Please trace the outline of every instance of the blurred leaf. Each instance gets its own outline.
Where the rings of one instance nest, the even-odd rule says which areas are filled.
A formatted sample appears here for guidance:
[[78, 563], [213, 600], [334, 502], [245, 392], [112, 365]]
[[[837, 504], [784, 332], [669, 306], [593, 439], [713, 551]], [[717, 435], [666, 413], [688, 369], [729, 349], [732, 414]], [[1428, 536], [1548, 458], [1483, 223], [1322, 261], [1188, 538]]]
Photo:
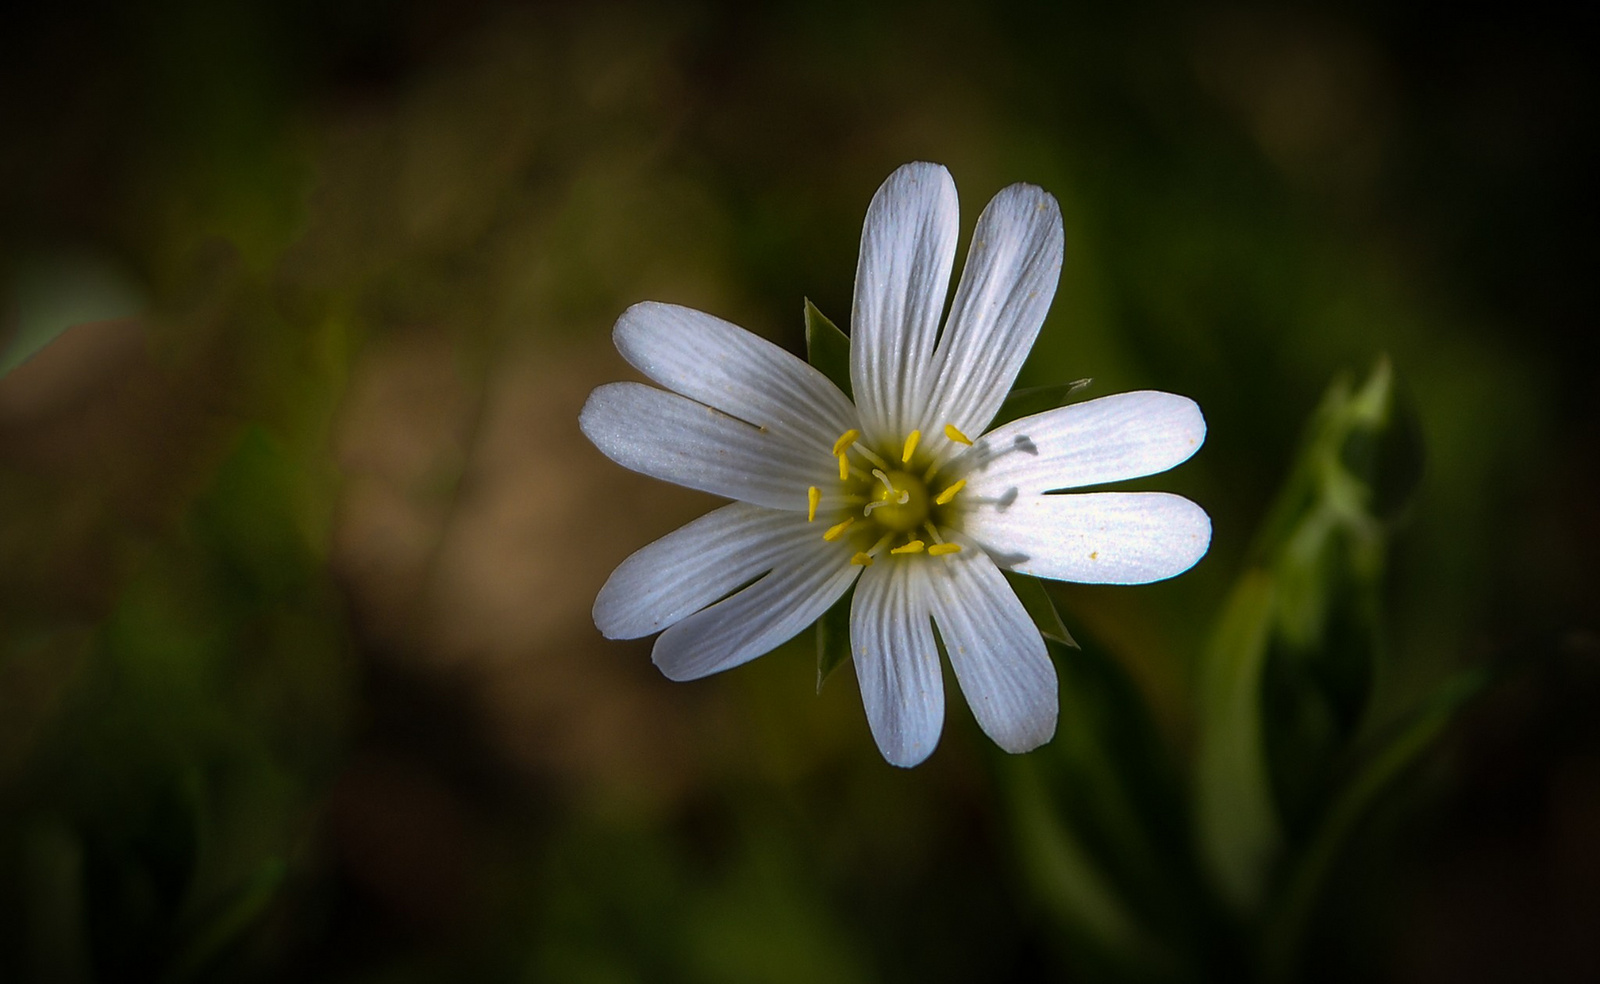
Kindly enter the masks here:
[[179, 982], [193, 979], [262, 918], [284, 883], [288, 866], [282, 858], [272, 857], [263, 861], [250, 876], [222, 901], [182, 947], [163, 978], [169, 982]]
[[1055, 641], [1047, 642], [1060, 679], [1060, 725], [1053, 741], [1027, 757], [1008, 758], [1004, 776], [1018, 780], [1008, 786], [1026, 871], [1072, 941], [1074, 950], [1092, 954], [1087, 963], [1074, 957], [1086, 975], [1132, 980], [1168, 975], [1177, 967], [1215, 967], [1233, 944], [1229, 931], [1212, 918], [1212, 899], [1195, 859], [1189, 818], [1177, 769], [1136, 685], [1117, 661], [1106, 656], [1091, 638], [1084, 649], [1070, 649]]
[[1227, 900], [1246, 913], [1264, 905], [1276, 859], [1300, 850], [1325, 815], [1367, 710], [1381, 652], [1379, 591], [1386, 553], [1386, 526], [1373, 511], [1386, 466], [1401, 470], [1395, 487], [1408, 496], [1420, 468], [1420, 446], [1413, 434], [1392, 440], [1394, 376], [1387, 359], [1380, 359], [1360, 388], [1344, 377], [1334, 380], [1311, 420], [1290, 474], [1255, 544], [1253, 565], [1241, 577], [1205, 653], [1200, 675], [1200, 727], [1196, 790], [1200, 840], [1208, 867]]
[[1065, 626], [1056, 607], [1045, 586], [1040, 579], [1010, 571], [1003, 571], [1004, 575], [1044, 638], [1076, 649], [1080, 648]]
[[9, 303], [0, 314], [0, 377], [10, 372], [68, 329], [76, 325], [129, 317], [140, 313], [146, 305], [140, 289], [124, 274], [106, 260], [87, 253], [66, 253], [27, 260], [13, 271], [8, 287]]
[[1264, 571], [1249, 571], [1236, 586], [1203, 658], [1199, 700], [1199, 744], [1196, 769], [1196, 819], [1202, 854], [1224, 897], [1238, 909], [1251, 909], [1259, 903], [1264, 891], [1268, 865], [1280, 847], [1281, 838], [1269, 783], [1260, 710], [1262, 668], [1265, 661], [1273, 601], [1272, 581]]
[[854, 399], [850, 378], [849, 357], [850, 339], [807, 298], [804, 309], [808, 361], [838, 386], [848, 398]]
[[851, 647], [849, 633], [849, 619], [854, 590], [853, 585], [815, 624], [818, 663], [817, 688], [819, 695], [825, 681], [838, 666], [851, 658]]
[[1447, 680], [1407, 719], [1398, 725], [1368, 753], [1341, 789], [1308, 847], [1300, 856], [1289, 877], [1284, 896], [1265, 935], [1266, 945], [1263, 955], [1264, 980], [1294, 979], [1299, 948], [1328, 876], [1353, 829], [1368, 814], [1381, 795], [1438, 742], [1464, 706], [1483, 691], [1491, 681], [1488, 671], [1476, 667]]
[[1083, 843], [1052, 802], [1035, 762], [1023, 756], [1007, 761], [1009, 812], [1016, 827], [1016, 847], [1023, 856], [1023, 870], [1036, 892], [1079, 949], [1094, 962], [1114, 964], [1138, 957], [1148, 939], [1094, 862], [1092, 851]]
[[212, 486], [196, 504], [192, 519], [228, 587], [241, 597], [277, 597], [302, 585], [315, 569], [315, 556], [309, 528], [312, 524], [299, 489], [304, 480], [283, 447], [263, 426], [252, 424], [244, 428], [231, 455], [219, 467]]
[[1091, 377], [1070, 382], [1013, 390], [1007, 396], [993, 420], [989, 423], [988, 428], [992, 429], [1010, 421], [1060, 407], [1070, 401], [1073, 396], [1093, 383]]

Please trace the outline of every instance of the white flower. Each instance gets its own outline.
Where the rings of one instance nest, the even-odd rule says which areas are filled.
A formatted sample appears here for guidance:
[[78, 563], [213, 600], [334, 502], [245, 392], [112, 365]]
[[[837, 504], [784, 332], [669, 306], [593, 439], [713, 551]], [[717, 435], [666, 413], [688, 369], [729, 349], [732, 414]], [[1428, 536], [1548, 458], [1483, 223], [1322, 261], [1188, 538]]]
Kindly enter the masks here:
[[998, 193], [979, 219], [944, 332], [938, 330], [956, 250], [958, 207], [954, 180], [938, 165], [913, 162], [894, 172], [873, 197], [863, 229], [851, 322], [850, 376], [855, 405], [817, 369], [779, 347], [718, 318], [683, 307], [646, 302], [626, 310], [613, 331], [620, 354], [664, 390], [629, 381], [604, 385], [593, 391], [579, 418], [584, 433], [607, 457], [635, 471], [735, 500], [634, 553], [611, 575], [593, 606], [596, 625], [608, 638], [637, 638], [661, 631], [652, 659], [670, 679], [689, 680], [729, 669], [775, 648], [811, 624], [856, 583], [849, 621], [853, 660], [872, 734], [890, 764], [911, 767], [931, 754], [943, 726], [944, 692], [934, 628], [982, 730], [1008, 752], [1031, 751], [1054, 736], [1058, 704], [1056, 675], [1040, 633], [1000, 571], [1079, 582], [1137, 584], [1171, 577], [1193, 566], [1210, 545], [1210, 519], [1184, 497], [1154, 492], [1051, 493], [1159, 473], [1189, 458], [1204, 440], [1205, 421], [1193, 400], [1160, 392], [1133, 392], [1082, 402], [1014, 421], [986, 433], [1038, 333], [1056, 288], [1063, 252], [1062, 222], [1056, 200], [1037, 186], [1015, 184]]

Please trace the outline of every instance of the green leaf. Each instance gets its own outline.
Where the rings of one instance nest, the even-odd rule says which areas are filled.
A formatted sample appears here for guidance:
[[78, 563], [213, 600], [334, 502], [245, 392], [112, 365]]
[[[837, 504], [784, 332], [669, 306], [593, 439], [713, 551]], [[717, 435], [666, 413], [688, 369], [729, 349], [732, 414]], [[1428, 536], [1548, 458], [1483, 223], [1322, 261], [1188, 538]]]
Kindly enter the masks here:
[[804, 308], [805, 328], [808, 362], [823, 373], [842, 390], [845, 395], [853, 400], [849, 366], [850, 350], [850, 339], [807, 298]]
[[259, 864], [252, 873], [230, 892], [187, 940], [172, 962], [164, 979], [172, 984], [195, 979], [249, 930], [259, 923], [278, 894], [286, 879], [288, 868], [283, 858], [270, 857]]
[[1281, 846], [1281, 835], [1269, 779], [1261, 713], [1261, 687], [1274, 603], [1273, 581], [1264, 571], [1249, 571], [1236, 585], [1204, 656], [1200, 692], [1196, 820], [1203, 859], [1225, 898], [1239, 910], [1252, 910], [1262, 901], [1271, 865]]
[[1083, 842], [1051, 797], [1037, 762], [1021, 756], [1006, 762], [1006, 787], [1017, 847], [1023, 857], [1025, 876], [1058, 925], [1065, 931], [1077, 954], [1101, 964], [1145, 963], [1160, 946], [1136, 921], [1095, 861], [1095, 852]]
[[1041, 579], [1010, 571], [1003, 571], [1004, 575], [1044, 638], [1076, 649], [1080, 648], [1065, 626], [1055, 605]]
[[1074, 395], [1092, 384], [1092, 379], [1084, 378], [1072, 382], [1012, 390], [1007, 396], [996, 415], [989, 425], [989, 429], [1017, 419], [1059, 407], [1069, 402]]
[[1052, 741], [1029, 755], [1006, 758], [1001, 777], [1012, 800], [1012, 818], [1024, 868], [1074, 952], [1074, 961], [1086, 979], [1133, 980], [1174, 979], [1176, 968], [1202, 966], [1227, 932], [1214, 915], [1211, 891], [1194, 858], [1192, 833], [1180, 774], [1136, 682], [1090, 637], [1079, 650], [1047, 642], [1059, 678], [1060, 724]]
[[1442, 738], [1463, 707], [1484, 691], [1491, 681], [1490, 672], [1477, 667], [1444, 681], [1410, 718], [1402, 722], [1362, 758], [1362, 763], [1338, 794], [1309, 845], [1291, 871], [1285, 892], [1265, 935], [1263, 980], [1287, 980], [1294, 977], [1299, 950], [1323, 886], [1351, 832], [1373, 807], [1380, 795], [1390, 788]]
[[851, 657], [849, 630], [850, 609], [854, 592], [853, 586], [815, 623], [818, 665], [817, 688], [819, 695], [825, 681], [835, 669]]

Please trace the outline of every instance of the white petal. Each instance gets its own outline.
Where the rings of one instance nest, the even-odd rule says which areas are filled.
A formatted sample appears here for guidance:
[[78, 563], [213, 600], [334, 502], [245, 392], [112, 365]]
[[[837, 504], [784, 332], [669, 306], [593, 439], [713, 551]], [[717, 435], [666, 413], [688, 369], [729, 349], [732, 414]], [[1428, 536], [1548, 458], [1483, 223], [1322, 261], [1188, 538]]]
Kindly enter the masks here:
[[602, 453], [627, 468], [684, 486], [776, 509], [806, 510], [806, 488], [826, 483], [835, 460], [824, 451], [821, 459], [786, 432], [759, 428], [692, 400], [639, 383], [625, 382], [602, 385], [594, 390], [580, 413], [580, 428]]
[[[1003, 189], [987, 206], [978, 222], [948, 322], [934, 358], [936, 377], [929, 400], [929, 415], [921, 426], [937, 435], [948, 422], [967, 434], [981, 434], [997, 412], [1035, 341], [1055, 293], [1063, 257], [1063, 225], [1056, 199], [1036, 186], [1019, 184]], [[940, 442], [953, 455], [961, 446]]]
[[961, 521], [963, 531], [981, 544], [1001, 566], [1040, 577], [1085, 583], [1140, 584], [1175, 576], [1194, 565], [1209, 547], [1211, 528], [1209, 518], [1199, 506], [1179, 496], [1156, 492], [1134, 493], [1086, 493], [1055, 495], [1020, 495], [1009, 501], [971, 501]]
[[895, 443], [903, 439], [924, 406], [936, 336], [955, 255], [959, 218], [955, 184], [943, 166], [914, 162], [897, 169], [878, 190], [869, 206], [862, 234], [851, 321], [851, 381], [864, 432], [870, 441]]
[[695, 679], [726, 670], [771, 651], [816, 621], [847, 589], [860, 569], [848, 563], [848, 551], [813, 534], [793, 543], [775, 560], [771, 573], [733, 595], [677, 623], [657, 638], [652, 659], [668, 678], [681, 681]]
[[955, 467], [971, 466], [966, 476], [970, 496], [1002, 498], [1012, 491], [1024, 495], [1124, 480], [1162, 472], [1189, 458], [1205, 440], [1206, 424], [1198, 406], [1189, 398], [1161, 392], [1141, 391], [1110, 396], [1062, 407], [1011, 422], [982, 437]]
[[652, 380], [673, 391], [761, 427], [786, 430], [819, 451], [824, 461], [828, 460], [834, 440], [857, 424], [854, 409], [842, 392], [818, 370], [773, 343], [714, 316], [685, 307], [649, 301], [632, 306], [619, 318], [612, 336], [622, 356]]
[[1057, 677], [1040, 632], [994, 562], [980, 550], [968, 549], [958, 554], [924, 561], [934, 593], [933, 615], [960, 686], [982, 730], [1007, 752], [1022, 753], [1046, 743], [1055, 733], [1058, 710]]
[[854, 664], [870, 729], [885, 759], [892, 765], [909, 768], [923, 761], [937, 745], [944, 717], [943, 681], [930, 619], [931, 591], [921, 564], [885, 562], [865, 569], [852, 602], [850, 634]]
[[661, 631], [772, 569], [776, 561], [793, 550], [798, 541], [819, 536], [816, 527], [807, 525], [803, 514], [773, 510], [736, 502], [709, 513], [633, 553], [612, 574], [596, 597], [593, 609], [594, 623], [608, 639], [635, 639]]

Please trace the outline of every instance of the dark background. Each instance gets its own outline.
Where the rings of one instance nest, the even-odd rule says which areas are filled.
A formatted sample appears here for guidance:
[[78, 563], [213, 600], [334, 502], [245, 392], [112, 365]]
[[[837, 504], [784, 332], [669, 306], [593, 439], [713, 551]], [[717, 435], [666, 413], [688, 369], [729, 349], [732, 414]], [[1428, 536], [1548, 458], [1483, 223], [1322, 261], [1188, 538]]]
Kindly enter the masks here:
[[1461, 666], [1493, 666], [1498, 679], [1363, 836], [1324, 914], [1323, 973], [1416, 981], [1600, 977], [1600, 655], [1596, 639], [1600, 418], [1593, 395], [1594, 78], [1588, 19], [1565, 6], [1525, 3], [1479, 14], [1448, 4], [778, 4], [174, 3], [38, 6], [12, 14], [0, 34], [0, 338], [71, 329], [0, 381], [0, 938], [0, 976], [20, 979], [954, 980], [1094, 976], [1053, 929], [994, 784], [1002, 762], [954, 700], [940, 751], [916, 772], [889, 769], [872, 746], [848, 670], [816, 695], [807, 641], [712, 681], [670, 685], [648, 663], [648, 643], [605, 643], [588, 620], [595, 589], [626, 554], [708, 508], [710, 499], [624, 473], [586, 445], [574, 422], [589, 388], [631, 374], [609, 346], [609, 326], [630, 302], [667, 299], [716, 313], [800, 351], [802, 297], [846, 322], [861, 218], [877, 183], [908, 159], [947, 164], [961, 189], [965, 231], [995, 190], [1023, 179], [1061, 200], [1069, 252], [1057, 298], [1023, 383], [1094, 377], [1092, 396], [1149, 386], [1195, 397], [1211, 428], [1197, 459], [1148, 485], [1188, 494], [1213, 515], [1216, 542], [1196, 571], [1153, 588], [1062, 588], [1067, 624], [1132, 675], [1179, 762], [1193, 749], [1195, 660], [1325, 386], [1388, 355], [1421, 427], [1427, 471], [1393, 538], [1384, 593], [1386, 645], [1371, 716], [1381, 722]]

